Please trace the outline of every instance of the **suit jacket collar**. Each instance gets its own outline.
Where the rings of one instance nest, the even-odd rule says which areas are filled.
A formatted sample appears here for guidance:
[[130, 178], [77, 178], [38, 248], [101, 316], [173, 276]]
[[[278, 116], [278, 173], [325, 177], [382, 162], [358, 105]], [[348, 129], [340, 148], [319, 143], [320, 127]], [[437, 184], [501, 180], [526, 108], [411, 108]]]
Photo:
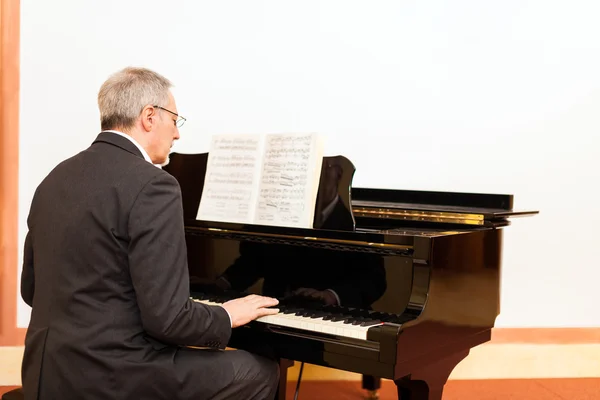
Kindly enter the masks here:
[[94, 141], [93, 144], [100, 142], [107, 143], [118, 147], [134, 155], [144, 159], [143, 155], [137, 147], [130, 141], [123, 137], [111, 132], [101, 132]]

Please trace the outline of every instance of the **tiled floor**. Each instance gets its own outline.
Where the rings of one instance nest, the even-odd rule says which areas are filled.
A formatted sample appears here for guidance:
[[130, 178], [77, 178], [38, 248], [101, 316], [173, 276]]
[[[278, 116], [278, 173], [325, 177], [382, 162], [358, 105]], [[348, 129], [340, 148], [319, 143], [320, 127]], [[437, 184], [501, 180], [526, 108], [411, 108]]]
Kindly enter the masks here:
[[[468, 381], [454, 380], [447, 383], [444, 393], [443, 400], [600, 400], [600, 379], [585, 379], [543, 379], [521, 380], [472, 380]], [[359, 400], [365, 398], [365, 393], [360, 386], [360, 382], [354, 381], [302, 381], [300, 387], [298, 400]], [[380, 400], [397, 399], [393, 382], [385, 380], [379, 393]], [[296, 386], [296, 382], [288, 380], [287, 400], [293, 400]], [[0, 395], [11, 388], [8, 387], [0, 387]]]

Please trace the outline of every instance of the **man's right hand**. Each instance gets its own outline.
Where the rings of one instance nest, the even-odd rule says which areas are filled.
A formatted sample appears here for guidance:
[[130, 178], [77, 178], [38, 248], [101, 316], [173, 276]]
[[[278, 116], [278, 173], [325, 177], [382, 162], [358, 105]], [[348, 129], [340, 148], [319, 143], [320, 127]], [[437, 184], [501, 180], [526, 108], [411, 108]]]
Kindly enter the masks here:
[[277, 314], [280, 309], [272, 308], [267, 308], [276, 306], [279, 302], [277, 299], [253, 294], [243, 297], [225, 302], [222, 306], [230, 315], [232, 322], [232, 329], [246, 324], [255, 319], [263, 316]]

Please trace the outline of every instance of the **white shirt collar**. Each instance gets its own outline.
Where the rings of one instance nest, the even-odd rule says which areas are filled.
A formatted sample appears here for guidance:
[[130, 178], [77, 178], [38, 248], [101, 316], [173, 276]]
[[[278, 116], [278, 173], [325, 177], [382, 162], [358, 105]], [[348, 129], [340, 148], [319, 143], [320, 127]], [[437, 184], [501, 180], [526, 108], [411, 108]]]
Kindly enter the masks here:
[[139, 150], [143, 156], [145, 160], [159, 168], [161, 168], [161, 165], [155, 164], [154, 165], [151, 159], [143, 147], [132, 137], [131, 136], [119, 131], [113, 130], [106, 130], [102, 132], [110, 132], [116, 134], [125, 138], [132, 142]]

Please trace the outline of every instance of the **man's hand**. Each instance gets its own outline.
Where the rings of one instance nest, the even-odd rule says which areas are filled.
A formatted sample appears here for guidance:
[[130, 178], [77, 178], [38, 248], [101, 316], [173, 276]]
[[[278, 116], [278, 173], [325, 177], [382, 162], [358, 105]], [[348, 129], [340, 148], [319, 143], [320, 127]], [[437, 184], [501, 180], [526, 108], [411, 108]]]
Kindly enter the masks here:
[[266, 308], [275, 306], [279, 303], [278, 299], [252, 294], [245, 297], [232, 300], [226, 302], [221, 306], [228, 312], [231, 317], [232, 323], [232, 329], [246, 324], [255, 319], [263, 316], [277, 314], [280, 309], [272, 308]]

